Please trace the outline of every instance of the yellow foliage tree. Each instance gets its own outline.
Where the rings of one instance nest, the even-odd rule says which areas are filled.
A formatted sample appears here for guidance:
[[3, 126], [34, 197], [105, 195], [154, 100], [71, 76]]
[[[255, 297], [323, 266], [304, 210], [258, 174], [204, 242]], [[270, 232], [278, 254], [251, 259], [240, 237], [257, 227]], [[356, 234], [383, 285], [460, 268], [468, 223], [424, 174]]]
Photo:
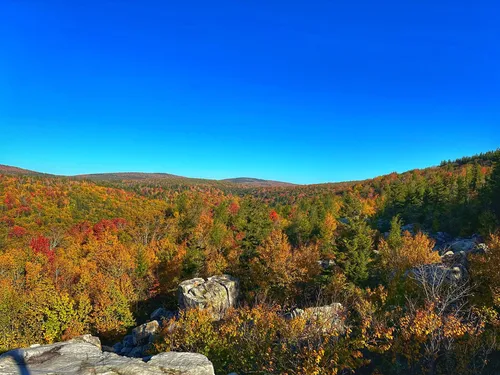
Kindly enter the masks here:
[[386, 271], [400, 274], [409, 269], [426, 264], [435, 263], [440, 261], [439, 253], [433, 250], [434, 245], [434, 241], [430, 239], [424, 234], [420, 232], [413, 236], [408, 232], [405, 232], [402, 236], [401, 240], [399, 244], [391, 244], [382, 238], [379, 245], [379, 252], [382, 266]]

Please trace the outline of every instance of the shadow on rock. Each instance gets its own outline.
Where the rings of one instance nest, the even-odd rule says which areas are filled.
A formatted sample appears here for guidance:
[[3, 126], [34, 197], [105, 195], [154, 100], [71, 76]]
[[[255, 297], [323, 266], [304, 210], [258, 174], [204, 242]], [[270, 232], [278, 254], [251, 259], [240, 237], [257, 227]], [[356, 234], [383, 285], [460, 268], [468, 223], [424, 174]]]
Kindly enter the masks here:
[[24, 357], [24, 354], [23, 350], [18, 349], [20, 350], [15, 350], [8, 352], [1, 357], [8, 358], [12, 358], [19, 370], [19, 374], [22, 375], [31, 375], [31, 373], [28, 367]]

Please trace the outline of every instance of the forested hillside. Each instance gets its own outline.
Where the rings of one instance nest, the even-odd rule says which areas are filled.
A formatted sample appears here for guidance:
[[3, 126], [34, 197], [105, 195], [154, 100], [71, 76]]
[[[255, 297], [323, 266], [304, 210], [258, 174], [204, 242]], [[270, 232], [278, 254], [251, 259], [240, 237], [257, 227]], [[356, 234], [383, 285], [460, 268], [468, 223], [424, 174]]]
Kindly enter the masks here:
[[[91, 332], [110, 344], [119, 341], [132, 328], [145, 321], [154, 308], [177, 309], [176, 291], [181, 280], [227, 274], [239, 279], [241, 294], [238, 306], [219, 321], [213, 321], [204, 310], [189, 310], [171, 319], [176, 322], [156, 340], [153, 351], [173, 350], [202, 352], [214, 363], [217, 373], [324, 374], [492, 374], [500, 372], [500, 272], [500, 151], [444, 162], [439, 166], [360, 181], [302, 186], [249, 181], [193, 182], [172, 175], [143, 177], [116, 173], [111, 178], [86, 176], [74, 178], [41, 175], [5, 168], [0, 170], [0, 351], [41, 343], [51, 343]], [[297, 308], [326, 305], [339, 302], [344, 308], [344, 327], [312, 328], [306, 319], [285, 319], [285, 313]], [[462, 251], [456, 244], [468, 241], [474, 245]]]

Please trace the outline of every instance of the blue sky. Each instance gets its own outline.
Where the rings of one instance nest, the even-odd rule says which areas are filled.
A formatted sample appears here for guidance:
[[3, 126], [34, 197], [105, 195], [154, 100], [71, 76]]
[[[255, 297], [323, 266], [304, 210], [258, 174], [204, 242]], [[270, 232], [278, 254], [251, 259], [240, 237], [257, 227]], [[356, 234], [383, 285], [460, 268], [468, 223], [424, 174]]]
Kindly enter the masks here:
[[119, 171], [165, 172], [193, 177], [220, 178], [246, 176], [306, 183], [362, 179], [388, 173], [439, 164], [443, 161], [500, 147], [500, 4], [496, 1], [367, 1], [278, 1], [274, 0], [230, 1], [58, 1], [2, 0], [0, 12], [0, 163], [57, 174], [72, 174]]

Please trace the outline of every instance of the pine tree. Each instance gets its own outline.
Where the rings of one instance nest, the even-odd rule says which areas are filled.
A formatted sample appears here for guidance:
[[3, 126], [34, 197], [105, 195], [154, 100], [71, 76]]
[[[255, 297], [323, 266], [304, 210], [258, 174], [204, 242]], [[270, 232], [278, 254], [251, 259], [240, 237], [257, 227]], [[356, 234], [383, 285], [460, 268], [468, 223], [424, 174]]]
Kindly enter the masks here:
[[356, 283], [362, 283], [368, 279], [369, 275], [369, 265], [372, 259], [371, 258], [373, 247], [372, 231], [367, 224], [366, 219], [362, 213], [362, 204], [357, 198], [349, 194], [344, 198], [343, 216], [349, 219], [343, 221], [339, 247], [339, 262], [345, 273], [350, 280]]
[[390, 231], [387, 240], [388, 243], [391, 248], [396, 249], [400, 248], [402, 245], [402, 240], [401, 229], [402, 223], [400, 217], [397, 215], [392, 218]]

